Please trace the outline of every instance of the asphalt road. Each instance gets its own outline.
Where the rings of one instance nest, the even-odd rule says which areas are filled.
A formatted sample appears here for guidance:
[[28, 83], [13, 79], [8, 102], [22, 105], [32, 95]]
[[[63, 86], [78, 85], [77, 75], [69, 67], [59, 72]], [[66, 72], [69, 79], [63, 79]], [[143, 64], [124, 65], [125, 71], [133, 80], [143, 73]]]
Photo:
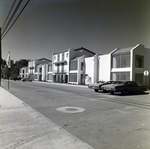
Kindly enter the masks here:
[[[62, 84], [35, 82], [9, 81], [9, 91], [14, 95], [36, 110], [62, 127], [69, 132], [77, 137], [81, 140], [87, 143], [96, 149], [134, 149], [138, 148], [143, 149], [150, 149], [150, 95], [147, 93], [143, 95], [132, 95], [122, 96], [118, 94], [116, 95], [112, 95], [108, 93], [104, 93], [100, 92], [97, 93], [92, 90], [87, 88], [87, 86], [82, 86]], [[2, 80], [2, 87], [7, 90], [8, 87], [7, 80]]]

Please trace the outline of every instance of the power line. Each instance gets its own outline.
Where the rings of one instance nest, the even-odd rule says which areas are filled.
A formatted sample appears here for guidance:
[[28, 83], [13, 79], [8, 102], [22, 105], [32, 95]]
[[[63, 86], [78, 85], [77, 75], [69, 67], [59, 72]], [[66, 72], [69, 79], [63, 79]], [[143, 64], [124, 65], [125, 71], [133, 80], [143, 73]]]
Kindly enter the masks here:
[[3, 35], [7, 29], [12, 20], [16, 13], [21, 4], [23, 0], [20, 0], [17, 5], [12, 15], [11, 16], [11, 17], [5, 27], [3, 31], [2, 32], [2, 37]]
[[4, 23], [1, 29], [3, 30], [4, 27], [9, 17], [14, 6], [17, 0], [14, 0], [14, 1], [10, 10]]
[[28, 0], [18, 15], [12, 24], [7, 31], [2, 37], [1, 39], [3, 39], [12, 27], [19, 17], [28, 4], [30, 1], [31, 0]]
[[[3, 39], [12, 27], [15, 23], [23, 11], [26, 7], [30, 1], [31, 0], [28, 0], [20, 12], [17, 16], [16, 18], [9, 28], [6, 32], [6, 33], [1, 36], [1, 39]], [[21, 1], [22, 3], [22, 0]]]
[[30, 1], [31, 0], [28, 0], [20, 12], [17, 16], [16, 18], [9, 28], [4, 35], [3, 34], [1, 39], [3, 39], [12, 27], [19, 17], [28, 4]]

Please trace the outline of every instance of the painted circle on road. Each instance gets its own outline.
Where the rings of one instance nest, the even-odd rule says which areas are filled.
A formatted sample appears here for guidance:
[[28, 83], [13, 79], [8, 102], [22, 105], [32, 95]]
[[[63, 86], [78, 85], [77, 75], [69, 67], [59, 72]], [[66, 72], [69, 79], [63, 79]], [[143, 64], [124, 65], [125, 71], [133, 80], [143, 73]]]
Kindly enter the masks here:
[[79, 113], [85, 111], [85, 109], [84, 108], [71, 106], [72, 107], [62, 107], [55, 109], [58, 111], [66, 113]]

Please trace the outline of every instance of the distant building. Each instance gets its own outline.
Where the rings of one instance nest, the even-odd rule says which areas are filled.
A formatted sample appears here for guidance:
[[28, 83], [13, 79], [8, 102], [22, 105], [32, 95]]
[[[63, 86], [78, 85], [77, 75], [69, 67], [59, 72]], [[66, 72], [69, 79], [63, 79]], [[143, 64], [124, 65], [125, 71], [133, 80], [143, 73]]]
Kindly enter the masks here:
[[46, 70], [46, 81], [51, 82], [53, 82], [53, 77], [52, 66], [52, 62], [47, 63], [45, 66], [44, 66]]
[[55, 52], [52, 56], [53, 78], [53, 82], [64, 83], [82, 84], [85, 84], [84, 77], [85, 79], [85, 59], [86, 57], [90, 57], [95, 55], [95, 53], [89, 50], [82, 47], [80, 48], [75, 48], [77, 49], [72, 48], [56, 53]]
[[48, 63], [52, 61], [45, 58], [41, 58], [43, 59], [30, 60], [28, 63], [28, 70], [29, 68], [28, 73], [30, 78], [34, 78], [32, 79], [39, 81], [37, 80], [42, 81], [42, 65]]
[[18, 71], [20, 71], [19, 76], [22, 78], [28, 78], [29, 74], [28, 73], [28, 67], [23, 67]]

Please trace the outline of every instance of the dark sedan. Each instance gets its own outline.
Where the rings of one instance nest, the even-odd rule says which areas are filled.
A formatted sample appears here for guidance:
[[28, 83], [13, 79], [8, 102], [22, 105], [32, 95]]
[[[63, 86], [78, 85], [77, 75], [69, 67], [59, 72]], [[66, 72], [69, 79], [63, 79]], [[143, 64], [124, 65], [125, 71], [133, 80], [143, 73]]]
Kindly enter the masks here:
[[34, 80], [32, 79], [28, 78], [27, 78], [20, 79], [24, 82], [27, 81], [32, 82]]
[[143, 93], [148, 90], [148, 87], [144, 86], [138, 86], [138, 84], [136, 82], [132, 81], [115, 81], [113, 84], [102, 86], [102, 89], [105, 90], [109, 91], [111, 94], [114, 94], [114, 92], [121, 92], [121, 94], [133, 93], [135, 92], [139, 93]]

